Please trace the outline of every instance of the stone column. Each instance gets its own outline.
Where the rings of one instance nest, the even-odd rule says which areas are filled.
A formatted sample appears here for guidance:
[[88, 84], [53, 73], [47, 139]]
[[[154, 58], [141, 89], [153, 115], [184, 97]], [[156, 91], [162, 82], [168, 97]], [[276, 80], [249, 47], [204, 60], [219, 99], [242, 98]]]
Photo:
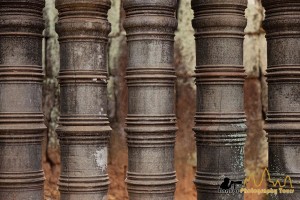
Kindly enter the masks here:
[[43, 131], [45, 130], [42, 111], [42, 84], [43, 80], [42, 67], [42, 33], [44, 26], [42, 15], [42, 10], [44, 6], [44, 1], [40, 0], [0, 0], [0, 200], [22, 199], [31, 200], [43, 200], [43, 189], [44, 175], [42, 170], [41, 161]]
[[[300, 199], [300, 159], [299, 155], [300, 151], [300, 2], [297, 0], [279, 0], [275, 1], [269, 0], [263, 0], [263, 5], [266, 10], [266, 17], [264, 23], [264, 27], [267, 33], [268, 64], [267, 75], [269, 99], [266, 125], [265, 129], [268, 133], [269, 151], [269, 171], [273, 180], [279, 179], [282, 185], [284, 185], [284, 180], [286, 176], [290, 176], [292, 180], [292, 184], [295, 194], [280, 194], [271, 199], [290, 200], [296, 200]], [[289, 180], [286, 185], [285, 189], [290, 189]]]
[[[197, 199], [202, 200], [207, 199], [222, 200], [243, 199], [243, 195], [238, 192], [232, 192], [230, 190], [228, 195], [218, 190], [226, 177], [233, 181], [243, 181], [244, 177], [244, 146], [246, 134], [245, 116], [243, 102], [244, 95], [243, 94], [244, 75], [243, 62], [243, 51], [244, 29], [246, 25], [246, 20], [244, 17], [244, 11], [246, 8], [247, 0], [192, 0], [192, 7], [194, 11], [194, 15], [193, 26], [195, 30], [196, 46], [196, 69], [197, 103], [196, 107], [195, 126], [194, 130], [196, 134], [197, 152], [197, 165], [196, 178], [195, 182], [198, 195]], [[235, 188], [242, 187], [237, 184]], [[230, 189], [234, 189], [233, 184]]]
[[127, 71], [128, 99], [127, 134], [129, 163], [126, 181], [130, 200], [169, 200], [174, 199], [174, 195], [176, 179], [174, 167], [174, 155], [175, 133], [176, 131], [174, 105], [175, 98], [174, 87], [175, 75], [173, 63], [174, 41], [174, 34], [177, 24], [175, 17], [176, 0], [156, 0], [148, 1], [126, 0], [124, 6], [126, 13], [126, 17], [124, 25], [127, 34], [128, 48], [128, 66]]
[[107, 172], [107, 146], [110, 129], [107, 114], [107, 90], [106, 86], [107, 80], [107, 37], [110, 30], [110, 26], [107, 20], [107, 12], [110, 7], [110, 0], [56, 0], [56, 6], [59, 12], [59, 20], [57, 26], [57, 31], [59, 35], [60, 48], [61, 66], [59, 77], [61, 97], [60, 102], [60, 108], [61, 114], [57, 131], [60, 140], [61, 148], [61, 158], [62, 168], [59, 186], [61, 194], [61, 200], [90, 200], [95, 199], [99, 200], [106, 199], [109, 182]]

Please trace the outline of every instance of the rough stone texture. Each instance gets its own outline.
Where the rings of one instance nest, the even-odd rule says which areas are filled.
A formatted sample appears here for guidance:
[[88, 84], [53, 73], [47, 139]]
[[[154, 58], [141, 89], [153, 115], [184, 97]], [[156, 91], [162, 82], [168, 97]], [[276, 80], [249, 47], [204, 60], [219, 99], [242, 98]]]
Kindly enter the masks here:
[[42, 169], [42, 146], [43, 132], [46, 128], [44, 124], [42, 109], [42, 83], [43, 79], [42, 66], [42, 32], [44, 27], [44, 23], [42, 17], [42, 10], [44, 7], [44, 1], [30, 0], [0, 0], [0, 104], [0, 200], [8, 200], [21, 199], [32, 200], [43, 199], [43, 191], [44, 175]]
[[61, 148], [61, 175], [59, 181], [59, 188], [61, 200], [71, 200], [87, 199], [91, 200], [102, 199], [106, 199], [109, 184], [107, 167], [108, 149], [108, 140], [111, 129], [107, 117], [107, 45], [108, 35], [111, 29], [107, 19], [107, 12], [110, 7], [110, 0], [86, 0], [82, 1], [72, 0], [56, 0], [56, 7], [59, 12], [59, 18], [56, 28], [59, 35], [60, 49], [60, 62], [61, 64], [59, 76], [60, 88], [60, 116], [57, 131], [60, 140]]
[[[179, 181], [176, 188], [176, 199], [195, 199], [195, 188], [192, 182], [196, 163], [194, 138], [192, 128], [194, 126], [193, 119], [195, 111], [195, 85], [191, 76], [195, 67], [195, 45], [193, 31], [190, 20], [193, 16], [193, 12], [190, 7], [190, 0], [180, 0], [177, 14], [178, 20], [178, 28], [176, 32], [175, 43], [175, 63], [177, 79], [176, 90], [176, 112], [178, 128], [175, 149], [175, 165], [177, 172], [177, 178]], [[124, 81], [125, 71], [127, 64], [127, 47], [125, 35], [122, 25], [122, 21], [124, 17], [124, 12], [122, 9], [122, 2], [118, 0], [112, 0], [112, 7], [109, 12], [109, 20], [112, 25], [112, 30], [110, 34], [109, 49], [109, 77], [108, 85], [109, 107], [109, 114], [111, 125], [113, 129], [111, 134], [108, 166], [111, 183], [109, 189], [109, 194], [108, 199], [113, 200], [123, 200], [128, 199], [125, 183], [124, 183], [127, 167], [127, 148], [124, 129], [124, 124], [127, 111], [127, 89]], [[261, 169], [266, 158], [265, 143], [263, 142], [263, 148], [256, 143], [256, 129], [260, 131], [261, 127], [259, 119], [264, 116], [260, 114], [266, 111], [266, 93], [265, 85], [262, 79], [266, 65], [265, 41], [264, 34], [261, 28], [257, 33], [258, 21], [262, 18], [256, 14], [261, 14], [261, 7], [257, 6], [250, 6], [251, 11], [246, 10], [246, 15], [248, 19], [248, 24], [246, 31], [244, 61], [247, 74], [251, 74], [245, 83], [245, 104], [247, 120], [252, 120], [252, 123], [246, 123], [253, 134], [248, 134], [246, 145], [246, 158], [245, 163], [247, 175], [249, 172], [248, 165], [252, 166], [252, 171], [258, 164]], [[48, 149], [47, 159], [52, 158], [44, 166], [47, 188], [47, 181], [50, 180], [50, 185], [45, 191], [46, 199], [58, 200], [58, 195], [56, 183], [58, 177], [59, 171], [57, 171], [59, 162], [58, 151], [49, 153], [49, 147]], [[259, 155], [252, 154], [250, 149], [259, 146]], [[260, 48], [247, 41], [254, 39], [256, 44], [261, 46]], [[244, 196], [250, 200], [256, 198], [252, 195]], [[251, 29], [249, 20], [256, 20]], [[249, 5], [254, 5], [252, 4], [259, 1], [249, 1]], [[51, 60], [58, 61], [52, 54]], [[46, 3], [53, 3], [54, 0], [47, 0]], [[45, 8], [45, 12], [54, 12]], [[51, 85], [52, 81], [43, 82]], [[264, 108], [260, 109], [254, 105], [261, 106]], [[259, 59], [255, 58], [259, 51]], [[259, 33], [259, 39], [254, 35]], [[50, 105], [48, 113], [52, 110]], [[262, 73], [258, 73], [259, 67]], [[53, 91], [51, 95], [57, 95]], [[56, 18], [48, 17], [52, 20]], [[262, 198], [258, 196], [257, 200]], [[250, 162], [247, 161], [249, 156]], [[53, 123], [53, 127], [57, 126]]]
[[59, 194], [57, 186], [58, 180], [60, 173], [60, 160], [59, 141], [57, 137], [56, 131], [59, 114], [59, 87], [57, 78], [59, 70], [60, 63], [59, 62], [59, 49], [58, 36], [55, 30], [55, 24], [58, 18], [57, 17], [58, 13], [55, 7], [55, 0], [46, 0], [44, 11], [43, 9], [45, 23], [44, 38], [45, 45], [44, 46], [44, 70], [45, 74], [43, 86], [43, 109], [47, 130], [44, 137], [43, 150], [43, 169], [45, 173], [45, 178], [46, 178], [44, 187], [45, 195], [46, 200], [59, 200]]
[[[247, 118], [247, 125], [248, 129], [247, 134], [247, 138], [245, 146], [245, 172], [248, 177], [253, 176], [258, 182], [263, 175], [264, 170], [267, 166], [267, 150], [268, 148], [266, 134], [263, 129], [264, 120], [266, 108], [265, 100], [267, 93], [265, 89], [266, 84], [265, 80], [266, 60], [266, 44], [265, 33], [262, 28], [263, 12], [264, 11], [259, 1], [248, 1], [248, 8], [246, 9], [247, 27], [245, 28], [244, 55], [244, 64], [247, 75], [244, 88], [245, 94], [245, 110]], [[250, 194], [245, 194], [245, 200], [262, 200], [266, 198], [266, 195]], [[253, 181], [247, 184], [247, 188], [257, 188], [253, 185]], [[266, 188], [266, 181], [259, 187], [262, 188]]]
[[45, 61], [44, 64], [45, 78], [44, 76], [43, 99], [43, 110], [44, 112], [48, 135], [48, 143], [49, 147], [54, 149], [59, 147], [59, 143], [55, 130], [57, 127], [57, 123], [59, 115], [59, 87], [57, 78], [59, 71], [60, 65], [59, 60], [59, 49], [58, 36], [55, 30], [55, 24], [58, 18], [58, 12], [55, 6], [55, 0], [46, 0], [44, 11], [43, 9], [45, 23], [44, 38], [45, 45], [44, 54]]
[[[265, 129], [268, 134], [269, 152], [269, 171], [273, 179], [279, 179], [282, 185], [285, 183], [283, 181], [286, 176], [290, 176], [294, 190], [294, 194], [280, 194], [269, 199], [284, 200], [296, 200], [300, 199], [300, 159], [299, 155], [300, 151], [300, 4], [298, 0], [279, 0], [275, 1], [269, 0], [262, 0], [263, 5], [266, 10], [266, 17], [262, 25], [266, 31], [268, 55], [268, 64], [267, 75], [269, 99], [267, 116]], [[274, 187], [270, 182], [269, 187]], [[290, 188], [287, 184], [286, 188]]]
[[220, 200], [243, 199], [243, 194], [234, 192], [228, 193], [223, 193], [219, 192], [220, 187], [224, 179], [228, 178], [232, 181], [243, 181], [244, 177], [244, 145], [246, 138], [246, 131], [244, 107], [244, 97], [243, 86], [244, 82], [243, 51], [244, 29], [246, 25], [246, 20], [243, 15], [247, 5], [247, 0], [232, 0], [228, 1], [212, 0], [193, 0], [192, 5], [194, 12], [193, 26], [195, 30], [196, 50], [196, 87], [197, 85], [195, 125], [194, 130], [196, 134], [197, 156], [197, 167], [195, 184], [197, 189], [197, 200], [209, 199]]
[[[177, 14], [178, 20], [178, 28], [175, 34], [175, 64], [177, 77], [176, 94], [176, 112], [178, 129], [175, 150], [175, 164], [177, 171], [177, 177], [179, 181], [176, 188], [176, 199], [195, 199], [196, 194], [194, 185], [192, 181], [194, 176], [196, 161], [195, 157], [194, 134], [192, 130], [195, 107], [195, 87], [192, 76], [195, 64], [194, 37], [193, 35], [194, 31], [189, 20], [193, 17], [193, 13], [189, 0], [186, 0], [178, 2], [179, 10]], [[113, 0], [112, 7], [109, 12], [109, 20], [112, 25], [112, 31], [110, 35], [109, 66], [110, 77], [109, 82], [110, 122], [111, 120], [113, 130], [111, 135], [109, 161], [109, 172], [111, 181], [109, 193], [109, 199], [116, 200], [122, 200], [128, 198], [125, 188], [124, 180], [126, 175], [127, 163], [127, 148], [124, 130], [124, 121], [127, 114], [127, 92], [124, 80], [125, 69], [127, 65], [127, 48], [125, 36], [122, 25], [122, 21], [124, 18], [124, 14], [120, 0]]]
[[[263, 130], [264, 118], [263, 120], [262, 104], [261, 97], [262, 93], [261, 84], [260, 80], [255, 78], [247, 78], [244, 85], [245, 93], [245, 110], [247, 118], [247, 122], [246, 122], [248, 129], [247, 134], [247, 138], [245, 146], [245, 171], [247, 177], [254, 177], [257, 182], [261, 180], [265, 168], [267, 168], [267, 141], [266, 134]], [[266, 198], [266, 195], [250, 194], [245, 194], [245, 200], [262, 200]], [[247, 184], [247, 188], [257, 188], [252, 181]], [[259, 188], [266, 188], [266, 183], [265, 180]]]
[[249, 78], [250, 77], [260, 77], [262, 72], [263, 74], [266, 69], [266, 59], [262, 58], [261, 57], [260, 53], [265, 51], [266, 44], [264, 31], [261, 26], [262, 26], [263, 14], [264, 11], [262, 6], [258, 3], [253, 4], [248, 2], [248, 6], [245, 12], [245, 15], [247, 19], [247, 25], [245, 29], [245, 34], [246, 34], [244, 42], [244, 60], [245, 70]]
[[196, 193], [195, 186], [193, 182], [196, 164], [196, 158], [194, 134], [192, 130], [194, 125], [195, 105], [195, 87], [193, 75], [196, 62], [195, 50], [194, 31], [192, 26], [193, 12], [191, 8], [191, 0], [180, 0], [178, 3], [177, 17], [178, 21], [178, 27], [175, 33], [175, 65], [177, 81], [176, 86], [176, 113], [178, 130], [176, 135], [175, 156], [175, 165], [178, 182], [176, 186], [176, 199], [194, 200], [196, 197]]
[[158, 0], [150, 1], [125, 0], [124, 5], [126, 15], [124, 26], [126, 33], [128, 48], [128, 65], [126, 71], [126, 77], [128, 89], [128, 111], [125, 130], [127, 134], [128, 154], [128, 167], [126, 180], [129, 199], [134, 200], [144, 199], [145, 200], [169, 200], [174, 199], [175, 185], [177, 181], [174, 166], [174, 151], [176, 126], [175, 107], [175, 75], [173, 55], [174, 51], [174, 35], [177, 25], [177, 21], [175, 17], [176, 0], [162, 1]]
[[125, 120], [127, 113], [127, 87], [125, 81], [125, 72], [127, 64], [127, 46], [125, 32], [122, 25], [125, 15], [123, 8], [122, 1], [118, 0], [113, 0], [111, 8], [108, 14], [108, 19], [112, 26], [112, 30], [109, 36], [109, 80], [108, 84], [109, 104], [109, 114], [112, 130], [110, 141], [109, 158], [108, 166], [111, 183], [109, 189], [109, 200], [124, 200], [128, 199], [128, 196], [125, 183], [126, 173], [128, 162], [128, 154], [126, 140], [126, 135], [124, 131], [125, 124]]
[[194, 34], [194, 30], [192, 26], [193, 12], [191, 5], [191, 0], [179, 0], [178, 3], [177, 15], [178, 25], [177, 29], [175, 33], [175, 54], [176, 62], [176, 74], [178, 78], [178, 84], [185, 84], [181, 81], [185, 81], [195, 88], [195, 84], [191, 82], [195, 79], [191, 77], [194, 75], [195, 66], [196, 62], [196, 58]]

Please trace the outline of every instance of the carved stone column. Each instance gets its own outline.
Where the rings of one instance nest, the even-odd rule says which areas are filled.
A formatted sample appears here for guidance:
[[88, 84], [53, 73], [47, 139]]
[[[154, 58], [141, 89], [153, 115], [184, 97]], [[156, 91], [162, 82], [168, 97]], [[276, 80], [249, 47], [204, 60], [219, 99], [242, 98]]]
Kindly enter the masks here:
[[127, 33], [128, 49], [129, 58], [127, 72], [128, 96], [128, 112], [126, 133], [127, 132], [129, 162], [126, 182], [130, 200], [169, 200], [174, 199], [174, 195], [176, 179], [174, 167], [174, 155], [175, 133], [176, 129], [175, 124], [175, 120], [174, 103], [175, 99], [174, 88], [175, 75], [173, 63], [174, 39], [174, 34], [177, 24], [175, 17], [175, 12], [176, 0], [155, 0], [149, 1], [125, 0], [124, 6], [126, 13], [126, 17], [124, 27]]
[[[239, 193], [233, 193], [225, 194], [219, 191], [220, 186], [224, 180], [224, 178], [228, 178], [232, 181], [243, 181], [244, 177], [244, 168], [243, 163], [246, 132], [245, 118], [243, 102], [243, 85], [244, 81], [243, 56], [243, 49], [244, 29], [246, 25], [246, 20], [244, 17], [244, 11], [246, 8], [247, 0], [192, 0], [192, 7], [194, 11], [194, 15], [193, 26], [195, 30], [196, 46], [196, 71], [197, 101], [195, 121], [195, 128], [197, 148], [197, 167], [195, 184], [197, 189], [198, 196], [198, 200], [210, 199], [221, 200], [243, 199], [243, 195]], [[234, 189], [233, 185], [230, 189]]]
[[41, 155], [42, 151], [41, 147], [43, 135], [45, 128], [42, 111], [42, 84], [43, 80], [42, 67], [42, 33], [44, 26], [42, 15], [42, 10], [44, 6], [44, 1], [40, 0], [0, 0], [0, 200], [22, 199], [31, 200], [43, 200], [43, 188], [44, 176], [41, 164]]
[[[299, 0], [263, 0], [263, 5], [266, 10], [266, 17], [264, 23], [264, 27], [267, 33], [268, 64], [267, 75], [269, 99], [268, 106], [267, 120], [265, 129], [268, 133], [269, 151], [269, 170], [273, 180], [280, 179], [283, 186], [286, 175], [292, 177], [292, 184], [295, 190], [295, 194], [279, 194], [273, 199], [288, 200], [296, 200], [300, 199], [300, 159], [299, 155], [300, 151], [300, 4]], [[290, 188], [289, 182], [287, 182], [286, 189]]]
[[56, 0], [56, 6], [59, 12], [59, 20], [57, 26], [57, 31], [59, 35], [60, 47], [61, 67], [59, 77], [61, 97], [60, 104], [60, 108], [61, 114], [57, 131], [59, 136], [61, 147], [61, 152], [62, 168], [59, 186], [61, 194], [61, 200], [90, 200], [94, 199], [101, 200], [106, 198], [109, 183], [107, 172], [107, 151], [108, 140], [110, 129], [107, 114], [107, 91], [106, 87], [107, 77], [107, 37], [110, 30], [110, 25], [107, 20], [107, 12], [110, 7], [110, 0]]

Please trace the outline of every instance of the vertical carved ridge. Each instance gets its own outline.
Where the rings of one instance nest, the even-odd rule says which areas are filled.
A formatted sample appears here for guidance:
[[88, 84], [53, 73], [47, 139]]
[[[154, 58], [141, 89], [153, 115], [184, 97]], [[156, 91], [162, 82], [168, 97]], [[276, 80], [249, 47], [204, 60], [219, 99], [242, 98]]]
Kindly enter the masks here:
[[106, 197], [109, 183], [107, 171], [107, 166], [108, 140], [111, 129], [107, 117], [107, 91], [106, 87], [107, 79], [107, 62], [106, 64], [108, 34], [110, 31], [110, 25], [107, 20], [107, 13], [110, 6], [110, 0], [100, 1], [86, 0], [82, 1], [70, 0], [57, 0], [56, 5], [59, 12], [59, 20], [56, 28], [59, 35], [61, 62], [61, 67], [59, 75], [60, 88], [61, 92], [61, 114], [57, 131], [60, 139], [62, 164], [62, 169], [59, 186], [62, 200], [67, 199], [105, 199]]
[[283, 186], [283, 181], [286, 176], [290, 176], [295, 190], [295, 194], [280, 194], [271, 199], [284, 199], [295, 200], [300, 198], [300, 160], [298, 154], [300, 150], [300, 58], [300, 3], [296, 0], [290, 0], [286, 1], [280, 0], [275, 1], [263, 0], [263, 5], [266, 10], [266, 17], [263, 24], [267, 34], [268, 64], [267, 75], [269, 100], [267, 117], [265, 129], [268, 133], [269, 153], [269, 170], [272, 178], [281, 180]]
[[43, 190], [44, 176], [41, 164], [41, 145], [45, 128], [42, 111], [42, 84], [43, 80], [42, 63], [42, 33], [44, 26], [42, 17], [43, 1], [30, 0], [28, 1], [16, 0], [12, 1], [0, 0], [0, 104], [0, 196], [2, 200], [15, 199], [26, 199], [30, 200], [43, 199]]
[[246, 25], [246, 20], [244, 17], [244, 12], [247, 4], [247, 0], [232, 0], [228, 1], [212, 0], [207, 1], [201, 0], [192, 0], [192, 7], [194, 11], [194, 15], [193, 26], [195, 30], [196, 50], [196, 68], [195, 72], [197, 91], [197, 101], [194, 132], [195, 131], [197, 150], [197, 163], [196, 178], [195, 182], [197, 190], [197, 199], [216, 199], [220, 200], [239, 199], [243, 199], [243, 195], [238, 193], [223, 194], [219, 192], [220, 186], [226, 176], [232, 181], [242, 181], [244, 177], [244, 168], [243, 163], [244, 145], [246, 137], [246, 132], [245, 117], [243, 103], [243, 86], [245, 76], [243, 66], [243, 49], [244, 29]]
[[157, 0], [149, 2], [147, 1], [141, 2], [133, 0], [127, 0], [124, 4], [126, 15], [124, 25], [127, 35], [129, 60], [128, 61], [127, 75], [128, 95], [129, 100], [126, 132], [127, 134], [129, 161], [126, 181], [130, 199], [152, 199], [161, 200], [174, 199], [176, 177], [174, 167], [174, 152], [176, 125], [176, 119], [174, 109], [174, 83], [176, 78], [173, 64], [174, 38], [174, 33], [177, 26], [177, 22], [175, 18], [175, 11], [176, 1], [163, 1]]

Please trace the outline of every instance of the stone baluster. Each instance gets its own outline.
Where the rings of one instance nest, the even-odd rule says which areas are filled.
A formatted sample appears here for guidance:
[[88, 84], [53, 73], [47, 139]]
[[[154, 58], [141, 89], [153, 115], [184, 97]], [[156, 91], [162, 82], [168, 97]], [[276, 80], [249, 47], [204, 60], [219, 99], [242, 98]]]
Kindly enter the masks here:
[[[221, 185], [225, 178], [229, 178], [232, 181], [243, 181], [244, 177], [244, 146], [246, 135], [246, 130], [243, 100], [244, 69], [243, 68], [243, 51], [244, 29], [246, 25], [246, 20], [244, 17], [244, 12], [247, 4], [247, 0], [192, 0], [192, 7], [194, 11], [194, 15], [193, 26], [195, 30], [196, 46], [196, 72], [197, 100], [195, 122], [195, 132], [197, 148], [197, 166], [195, 183], [197, 188], [198, 200], [210, 199], [221, 200], [243, 199], [243, 195], [238, 192], [230, 192], [226, 194], [219, 190]], [[230, 189], [235, 189], [233, 184]]]
[[[263, 25], [266, 32], [268, 56], [268, 67], [267, 71], [268, 91], [268, 109], [265, 129], [268, 133], [269, 153], [269, 170], [273, 181], [280, 180], [282, 187], [284, 184], [284, 180], [286, 176], [290, 176], [292, 180], [292, 185], [294, 188], [294, 194], [280, 194], [270, 199], [291, 200], [296, 200], [300, 199], [300, 159], [299, 155], [300, 151], [300, 4], [299, 0], [263, 0], [262, 3], [266, 10], [266, 17]], [[290, 189], [290, 183], [288, 180], [285, 189]], [[270, 182], [270, 187], [274, 186]]]
[[127, 34], [128, 50], [128, 65], [127, 72], [128, 96], [128, 105], [127, 128], [125, 129], [127, 133], [129, 163], [126, 182], [130, 200], [173, 200], [174, 196], [176, 177], [174, 167], [174, 150], [176, 126], [175, 114], [174, 110], [175, 92], [174, 88], [175, 76], [173, 61], [174, 45], [174, 32], [177, 26], [177, 22], [175, 15], [176, 0], [155, 0], [149, 1], [125, 0], [124, 6], [126, 13], [126, 17], [124, 25]]
[[107, 165], [108, 141], [110, 130], [107, 114], [107, 38], [110, 31], [110, 25], [107, 20], [107, 12], [110, 7], [110, 0], [56, 0], [56, 6], [59, 12], [59, 20], [56, 28], [59, 35], [61, 64], [59, 76], [60, 90], [61, 95], [60, 104], [60, 108], [61, 114], [57, 131], [60, 140], [61, 150], [62, 169], [60, 179], [59, 188], [61, 195], [61, 200], [90, 200], [95, 199], [99, 200], [106, 199], [109, 182], [107, 171]]
[[44, 28], [44, 23], [42, 17], [42, 12], [44, 5], [44, 0], [0, 0], [0, 200], [22, 199], [31, 200], [43, 200], [43, 190], [44, 176], [41, 165], [43, 132], [45, 128], [42, 111], [42, 85], [43, 81], [42, 60], [42, 32]]

